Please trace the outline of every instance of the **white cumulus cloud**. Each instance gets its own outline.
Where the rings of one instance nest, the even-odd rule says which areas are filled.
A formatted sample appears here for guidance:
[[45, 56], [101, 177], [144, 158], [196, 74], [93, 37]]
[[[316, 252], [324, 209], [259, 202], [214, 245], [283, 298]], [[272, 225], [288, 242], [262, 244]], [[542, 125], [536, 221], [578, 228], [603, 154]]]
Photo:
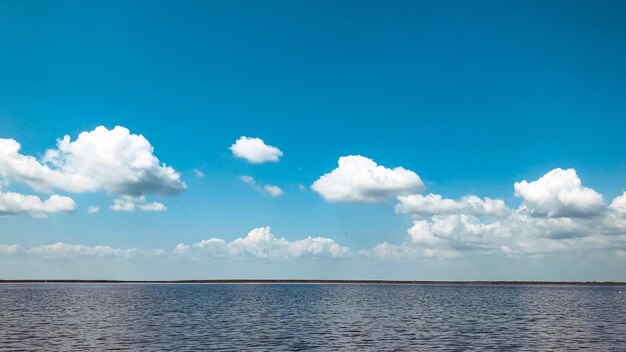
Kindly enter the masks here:
[[408, 238], [399, 245], [383, 242], [368, 250], [360, 251], [366, 256], [380, 258], [419, 258], [433, 256], [437, 257], [469, 254], [508, 256], [566, 255], [574, 253], [607, 253], [626, 249], [626, 192], [614, 199], [608, 207], [604, 206], [602, 195], [584, 186], [574, 170], [555, 169], [533, 182], [522, 181], [514, 184], [515, 193], [524, 200], [518, 209], [511, 209], [501, 200], [471, 196], [456, 200], [446, 199], [436, 194], [399, 196], [395, 212], [414, 216], [413, 226], [407, 230]]
[[611, 209], [621, 214], [626, 214], [626, 192], [623, 193], [623, 194], [614, 198], [610, 205], [610, 209]]
[[424, 188], [423, 182], [415, 172], [399, 167], [391, 169], [380, 165], [368, 158], [357, 155], [339, 157], [337, 168], [321, 177], [313, 183], [312, 189], [320, 194], [326, 200], [330, 202], [351, 202], [374, 203], [387, 201], [395, 196], [421, 192]]
[[523, 199], [525, 208], [531, 215], [539, 217], [584, 217], [596, 215], [602, 211], [604, 206], [602, 195], [590, 188], [583, 186], [580, 179], [574, 169], [569, 169], [565, 170], [558, 168], [549, 172], [537, 180], [530, 182], [524, 181], [514, 183], [515, 194]]
[[414, 221], [413, 225], [408, 231], [413, 243], [415, 243], [425, 246], [441, 245], [444, 244], [450, 248], [461, 249], [482, 248], [486, 242], [490, 242], [494, 238], [486, 239], [496, 231], [500, 229], [500, 222], [482, 223], [477, 217], [467, 214], [443, 214], [433, 216], [428, 220]]
[[183, 191], [187, 186], [180, 180], [180, 174], [170, 167], [160, 162], [153, 153], [154, 149], [150, 143], [144, 136], [130, 133], [128, 129], [118, 126], [110, 130], [100, 125], [92, 131], [80, 133], [74, 142], [68, 135], [57, 141], [57, 148], [48, 150], [41, 160], [20, 153], [20, 144], [12, 139], [0, 139], [0, 176], [7, 180], [24, 183], [39, 191], [50, 192], [55, 189], [78, 193], [91, 192], [103, 190], [114, 196], [124, 195], [137, 196], [152, 193], [168, 195]]
[[278, 162], [279, 158], [283, 156], [283, 152], [276, 147], [265, 144], [263, 140], [259, 138], [257, 138], [242, 136], [230, 147], [230, 149], [235, 157], [246, 159], [248, 161], [255, 164], [267, 162]]
[[341, 246], [332, 239], [321, 237], [307, 237], [303, 239], [294, 241], [290, 241], [285, 238], [280, 238], [271, 233], [270, 227], [259, 227], [250, 231], [246, 237], [238, 238], [232, 241], [228, 242], [220, 238], [212, 238], [200, 241], [190, 246], [185, 244], [180, 244], [176, 246], [174, 253], [179, 254], [185, 254], [190, 252], [207, 255], [218, 258], [247, 257], [281, 260], [291, 259], [303, 257], [315, 257], [319, 256], [334, 257], [345, 257], [350, 254], [350, 250], [346, 247]]
[[471, 253], [483, 255], [511, 256], [564, 253], [570, 250], [588, 249], [605, 245], [590, 231], [590, 227], [569, 218], [538, 218], [530, 216], [523, 212], [515, 211], [506, 218], [499, 218], [483, 222], [478, 217], [468, 214], [447, 214], [435, 215], [426, 220], [414, 221], [413, 225], [408, 231], [409, 239], [398, 246], [384, 242], [365, 252], [371, 257], [403, 259], [401, 258], [442, 257], [462, 256]]
[[45, 217], [48, 213], [71, 212], [76, 211], [76, 204], [71, 198], [63, 196], [55, 195], [50, 196], [47, 200], [43, 201], [37, 196], [32, 195], [28, 195], [12, 192], [4, 192], [0, 191], [0, 215], [13, 215], [26, 214], [37, 217]]
[[414, 221], [413, 226], [407, 231], [413, 243], [419, 243], [427, 245], [435, 244], [441, 240], [437, 236], [436, 238], [430, 228], [429, 222], [421, 220], [423, 221]]
[[460, 200], [446, 199], [437, 194], [429, 194], [425, 196], [418, 194], [412, 194], [398, 197], [398, 203], [395, 209], [397, 213], [407, 214], [422, 215], [450, 214], [461, 213], [476, 215], [483, 215], [506, 216], [509, 211], [503, 200], [487, 198], [482, 199], [474, 195], [462, 197]]

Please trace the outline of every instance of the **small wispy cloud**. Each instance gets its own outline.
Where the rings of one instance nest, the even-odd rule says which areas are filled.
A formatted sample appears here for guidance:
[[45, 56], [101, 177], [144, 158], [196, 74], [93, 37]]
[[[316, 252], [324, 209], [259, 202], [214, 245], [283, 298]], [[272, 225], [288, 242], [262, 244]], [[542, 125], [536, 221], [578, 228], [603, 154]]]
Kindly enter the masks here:
[[129, 196], [122, 196], [113, 200], [113, 204], [110, 205], [110, 209], [114, 211], [125, 212], [132, 212], [137, 210], [146, 211], [161, 212], [167, 210], [167, 207], [163, 204], [159, 202], [147, 202], [144, 196], [135, 197]]
[[275, 197], [277, 197], [283, 195], [284, 192], [283, 191], [279, 186], [273, 185], [266, 185], [263, 187], [265, 191], [266, 191], [271, 195]]
[[258, 191], [267, 193], [273, 197], [277, 197], [283, 195], [284, 191], [280, 187], [276, 185], [271, 185], [267, 184], [262, 186], [258, 184], [256, 180], [251, 176], [247, 175], [240, 176], [240, 180]]

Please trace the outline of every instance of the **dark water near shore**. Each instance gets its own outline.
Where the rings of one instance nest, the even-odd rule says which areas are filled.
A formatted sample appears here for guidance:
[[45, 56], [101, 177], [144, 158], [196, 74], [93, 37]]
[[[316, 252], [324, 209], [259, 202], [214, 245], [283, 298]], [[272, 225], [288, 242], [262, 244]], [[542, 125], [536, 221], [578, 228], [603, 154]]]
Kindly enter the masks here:
[[0, 289], [0, 350], [187, 350], [272, 351], [289, 350], [372, 350], [504, 350], [581, 350], [626, 351], [626, 286], [491, 286], [469, 285], [247, 284], [177, 285], [171, 284], [1, 284]]

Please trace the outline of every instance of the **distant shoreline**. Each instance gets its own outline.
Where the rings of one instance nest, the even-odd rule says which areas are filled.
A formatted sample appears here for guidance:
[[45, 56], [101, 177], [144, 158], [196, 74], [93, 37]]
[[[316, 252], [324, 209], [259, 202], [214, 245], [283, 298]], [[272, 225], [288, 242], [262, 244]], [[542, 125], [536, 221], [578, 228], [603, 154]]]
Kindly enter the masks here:
[[423, 281], [401, 280], [311, 280], [289, 279], [217, 279], [215, 280], [0, 280], [0, 284], [23, 283], [88, 283], [111, 284], [379, 284], [432, 285], [553, 285], [600, 286], [626, 286], [626, 282], [565, 281]]

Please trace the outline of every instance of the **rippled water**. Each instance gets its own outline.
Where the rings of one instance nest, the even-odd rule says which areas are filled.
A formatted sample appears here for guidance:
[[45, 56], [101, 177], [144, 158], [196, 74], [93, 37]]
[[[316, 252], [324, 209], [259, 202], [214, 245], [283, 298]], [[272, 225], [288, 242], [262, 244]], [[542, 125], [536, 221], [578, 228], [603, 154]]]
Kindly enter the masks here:
[[626, 350], [626, 287], [578, 286], [523, 286], [316, 284], [197, 284], [2, 284], [0, 288], [0, 350], [74, 350], [97, 349], [160, 350], [267, 350], [271, 351], [284, 350], [457, 350], [480, 349], [515, 350]]

